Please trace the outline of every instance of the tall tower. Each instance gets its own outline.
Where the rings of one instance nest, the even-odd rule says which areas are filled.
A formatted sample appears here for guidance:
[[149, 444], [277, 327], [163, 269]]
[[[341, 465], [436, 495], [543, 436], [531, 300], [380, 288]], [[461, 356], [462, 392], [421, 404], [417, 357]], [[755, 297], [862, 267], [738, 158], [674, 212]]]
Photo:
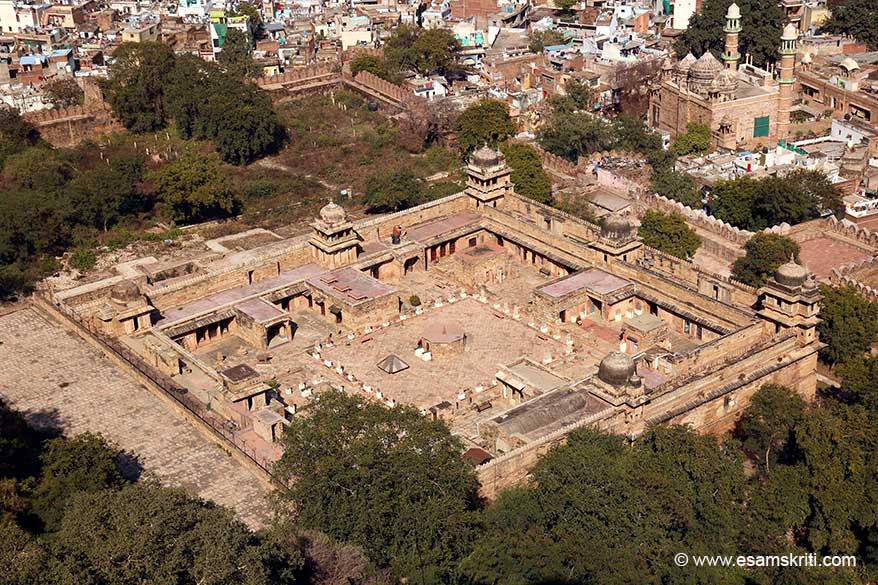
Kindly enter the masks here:
[[496, 207], [512, 186], [510, 179], [511, 169], [506, 163], [504, 155], [500, 151], [484, 146], [471, 155], [466, 171], [468, 176], [467, 186], [465, 191], [473, 202], [476, 208], [485, 207]]
[[777, 123], [777, 139], [784, 139], [788, 137], [790, 129], [790, 117], [793, 105], [793, 88], [795, 81], [794, 71], [797, 48], [798, 31], [793, 24], [789, 23], [784, 29], [781, 39], [781, 46], [779, 52], [781, 56], [780, 66], [778, 108]]
[[739, 45], [739, 35], [741, 31], [741, 19], [740, 10], [736, 3], [732, 3], [727, 10], [726, 19], [726, 23], [724, 27], [725, 37], [725, 46], [723, 55], [723, 59], [726, 68], [736, 72], [740, 55], [738, 51]]

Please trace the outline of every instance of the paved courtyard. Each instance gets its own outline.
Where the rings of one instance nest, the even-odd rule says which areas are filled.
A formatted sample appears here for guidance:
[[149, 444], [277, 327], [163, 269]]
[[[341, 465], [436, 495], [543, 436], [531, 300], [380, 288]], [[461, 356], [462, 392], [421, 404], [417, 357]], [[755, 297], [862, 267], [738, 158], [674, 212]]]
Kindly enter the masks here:
[[[540, 363], [544, 358], [562, 356], [565, 351], [564, 343], [554, 340], [471, 298], [467, 298], [437, 309], [429, 310], [424, 314], [326, 350], [323, 355], [335, 363], [340, 364], [362, 381], [381, 391], [386, 398], [425, 409], [444, 401], [454, 402], [457, 392], [480, 384], [488, 386], [501, 365], [510, 363], [521, 357], [528, 357]], [[463, 329], [467, 336], [466, 350], [460, 354], [425, 362], [415, 355], [416, 346], [424, 331], [431, 324], [446, 325]], [[395, 354], [409, 365], [408, 369], [392, 375], [382, 371], [376, 365], [389, 354]]]
[[199, 496], [235, 510], [239, 517], [253, 528], [265, 526], [270, 515], [266, 488], [253, 474], [170, 409], [149, 391], [133, 381], [77, 336], [28, 307], [0, 318], [0, 394], [37, 425], [56, 426], [69, 435], [88, 432], [100, 433], [135, 459], [147, 473], [156, 477], [165, 485], [182, 487]]

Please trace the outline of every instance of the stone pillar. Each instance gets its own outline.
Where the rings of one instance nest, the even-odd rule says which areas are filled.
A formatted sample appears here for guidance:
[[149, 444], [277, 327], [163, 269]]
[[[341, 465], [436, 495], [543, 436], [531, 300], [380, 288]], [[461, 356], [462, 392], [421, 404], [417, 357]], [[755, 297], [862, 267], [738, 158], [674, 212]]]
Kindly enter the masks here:
[[789, 136], [790, 129], [791, 113], [793, 105], [793, 89], [795, 81], [795, 62], [797, 47], [798, 32], [794, 24], [790, 23], [785, 27], [781, 40], [781, 47], [779, 52], [781, 56], [780, 65], [777, 128], [777, 139], [785, 139]]

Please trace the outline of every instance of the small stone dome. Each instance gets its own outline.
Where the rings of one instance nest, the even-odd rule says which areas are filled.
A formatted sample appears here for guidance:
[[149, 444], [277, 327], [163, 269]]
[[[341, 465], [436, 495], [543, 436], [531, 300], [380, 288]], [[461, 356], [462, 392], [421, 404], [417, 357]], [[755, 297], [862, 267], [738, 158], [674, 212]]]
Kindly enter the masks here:
[[729, 7], [726, 14], [726, 19], [740, 19], [741, 17], [740, 9], [736, 3], [732, 3]]
[[599, 379], [604, 382], [614, 386], [622, 386], [628, 384], [631, 379], [636, 376], [635, 364], [633, 359], [627, 354], [620, 352], [611, 352], [599, 363], [598, 375]]
[[115, 303], [124, 304], [141, 300], [142, 296], [140, 292], [139, 288], [135, 282], [129, 280], [125, 280], [113, 286], [110, 292], [110, 300]]
[[808, 277], [808, 272], [806, 268], [798, 264], [791, 258], [790, 261], [780, 266], [777, 270], [774, 276], [775, 280], [780, 284], [790, 287], [798, 287], [804, 284]]
[[601, 227], [601, 237], [619, 240], [625, 239], [631, 236], [633, 228], [629, 220], [625, 217], [616, 213], [612, 213], [603, 220]]
[[346, 221], [346, 211], [339, 205], [330, 201], [327, 205], [322, 208], [319, 213], [321, 221], [331, 226], [340, 224]]
[[487, 146], [483, 146], [474, 152], [471, 156], [470, 163], [478, 167], [485, 168], [495, 167], [505, 162], [504, 157], [500, 151], [491, 148]]
[[734, 71], [730, 69], [723, 69], [715, 79], [715, 83], [721, 93], [734, 95], [736, 93], [738, 85], [738, 78]]
[[689, 77], [696, 81], [710, 82], [722, 72], [723, 66], [715, 56], [709, 51], [705, 51], [703, 55], [689, 68]]
[[675, 69], [679, 73], [684, 75], [688, 74], [691, 67], [697, 60], [691, 52], [678, 62]]
[[787, 41], [794, 41], [798, 39], [798, 31], [796, 27], [793, 23], [788, 23], [783, 30], [783, 33], [781, 39]]

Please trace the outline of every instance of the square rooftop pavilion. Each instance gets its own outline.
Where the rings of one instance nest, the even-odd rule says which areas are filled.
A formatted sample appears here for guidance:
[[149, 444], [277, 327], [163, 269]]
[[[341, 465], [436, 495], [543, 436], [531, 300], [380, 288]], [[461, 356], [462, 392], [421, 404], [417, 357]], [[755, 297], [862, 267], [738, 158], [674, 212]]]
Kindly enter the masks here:
[[539, 287], [538, 291], [552, 298], [560, 298], [580, 291], [587, 290], [602, 295], [613, 293], [633, 284], [631, 281], [619, 277], [598, 268], [589, 268]]
[[397, 289], [393, 286], [384, 283], [375, 279], [352, 267], [345, 267], [331, 272], [309, 278], [306, 282], [335, 299], [343, 301], [347, 304], [353, 306], [394, 293]]

